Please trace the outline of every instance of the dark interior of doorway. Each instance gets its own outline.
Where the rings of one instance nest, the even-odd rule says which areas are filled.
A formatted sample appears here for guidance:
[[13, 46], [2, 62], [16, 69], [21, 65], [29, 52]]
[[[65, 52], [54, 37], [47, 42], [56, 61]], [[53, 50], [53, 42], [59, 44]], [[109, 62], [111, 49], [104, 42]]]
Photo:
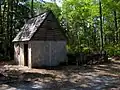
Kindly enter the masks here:
[[24, 44], [24, 65], [27, 66], [28, 66], [28, 44]]

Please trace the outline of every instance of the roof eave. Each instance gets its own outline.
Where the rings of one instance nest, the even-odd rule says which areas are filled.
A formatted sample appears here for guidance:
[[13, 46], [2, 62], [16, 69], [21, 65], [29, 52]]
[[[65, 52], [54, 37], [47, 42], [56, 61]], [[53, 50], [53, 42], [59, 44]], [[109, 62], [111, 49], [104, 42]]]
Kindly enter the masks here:
[[15, 42], [23, 42], [30, 41], [30, 39], [25, 39], [21, 40], [15, 40], [11, 41], [14, 43]]

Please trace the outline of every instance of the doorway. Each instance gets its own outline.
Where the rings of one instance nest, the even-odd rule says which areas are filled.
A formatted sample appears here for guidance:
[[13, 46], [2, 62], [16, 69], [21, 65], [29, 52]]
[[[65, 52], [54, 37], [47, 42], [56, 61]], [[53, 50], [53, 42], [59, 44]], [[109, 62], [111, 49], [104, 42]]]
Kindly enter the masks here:
[[24, 65], [27, 66], [28, 66], [28, 44], [24, 44]]

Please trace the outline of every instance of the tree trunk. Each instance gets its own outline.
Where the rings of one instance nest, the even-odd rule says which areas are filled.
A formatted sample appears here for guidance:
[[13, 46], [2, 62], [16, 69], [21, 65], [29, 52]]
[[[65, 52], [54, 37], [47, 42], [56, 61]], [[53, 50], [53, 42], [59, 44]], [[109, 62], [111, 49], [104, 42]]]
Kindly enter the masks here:
[[114, 18], [115, 30], [115, 40], [117, 44], [118, 42], [118, 30], [117, 21], [116, 10], [114, 12]]
[[7, 8], [7, 28], [5, 33], [6, 35], [5, 45], [6, 49], [5, 50], [5, 54], [6, 56], [10, 56], [9, 53], [9, 46], [10, 48], [9, 44], [11, 44], [9, 42], [10, 38], [9, 40], [9, 35], [10, 31], [9, 33], [10, 23], [10, 17], [9, 19], [10, 13], [10, 1], [12, 0], [7, 0], [8, 7]]
[[13, 12], [12, 14], [13, 10], [13, 0], [11, 0], [10, 5], [11, 3], [10, 10], [11, 11], [10, 18], [10, 36], [9, 34], [10, 38], [10, 49], [9, 54], [10, 52], [9, 56], [10, 54], [10, 59], [13, 59], [13, 51], [14, 53], [13, 49], [14, 51], [12, 42], [13, 36]]
[[33, 17], [33, 2], [35, 1], [32, 0], [31, 3], [31, 17]]
[[100, 16], [100, 36], [101, 42], [100, 40], [101, 44], [101, 50], [102, 52], [104, 48], [103, 47], [103, 35], [102, 22], [102, 11], [101, 0], [99, 0], [99, 4]]
[[6, 33], [5, 29], [6, 30], [5, 26], [6, 28], [6, 21], [5, 23], [6, 19], [5, 16], [6, 6], [6, 2], [4, 0], [3, 4], [4, 4], [2, 16], [2, 25], [3, 35], [4, 33], [3, 37], [4, 39], [3, 44], [3, 48], [4, 52], [3, 55], [6, 55], [6, 50], [7, 52], [5, 45], [6, 47], [5, 42], [6, 38], [5, 31]]
[[0, 5], [0, 33], [1, 31], [1, 25], [2, 21], [1, 10], [1, 2]]

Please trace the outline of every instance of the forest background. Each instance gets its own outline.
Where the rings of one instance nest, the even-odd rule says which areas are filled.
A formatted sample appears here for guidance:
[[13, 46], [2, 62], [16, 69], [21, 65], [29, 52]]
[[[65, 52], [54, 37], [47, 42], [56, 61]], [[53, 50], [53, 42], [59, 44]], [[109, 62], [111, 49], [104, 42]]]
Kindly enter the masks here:
[[14, 52], [12, 40], [21, 29], [27, 20], [47, 10], [52, 10], [54, 14], [55, 14], [61, 25], [64, 29], [64, 31], [67, 37], [67, 49], [68, 53], [76, 53], [83, 52], [87, 54], [90, 53], [94, 52], [103, 51], [103, 50], [107, 52], [109, 56], [113, 56], [120, 55], [120, 5], [120, 1], [118, 0], [58, 0], [30, 0], [0, 0], [0, 59], [3, 60], [9, 60], [13, 59]]

